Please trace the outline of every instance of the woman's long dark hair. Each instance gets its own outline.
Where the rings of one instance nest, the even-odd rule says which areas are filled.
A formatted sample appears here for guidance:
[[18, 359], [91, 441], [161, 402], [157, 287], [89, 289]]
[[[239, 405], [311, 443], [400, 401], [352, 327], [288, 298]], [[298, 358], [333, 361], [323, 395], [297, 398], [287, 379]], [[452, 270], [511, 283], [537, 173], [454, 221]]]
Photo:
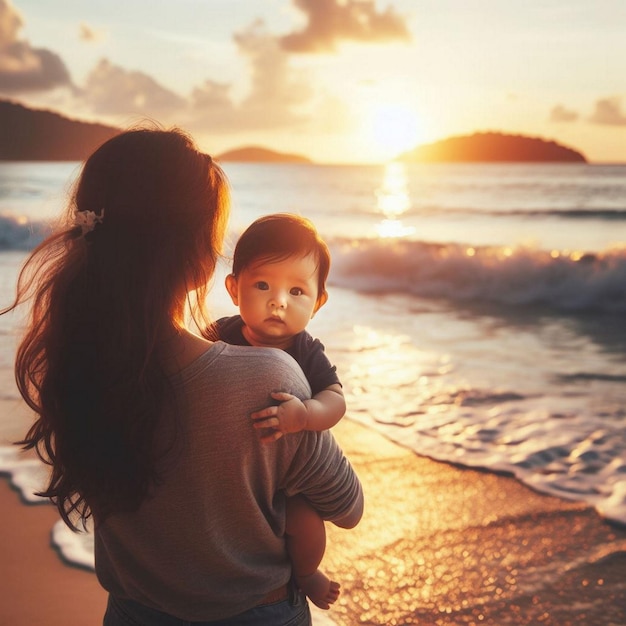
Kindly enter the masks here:
[[[52, 469], [47, 486], [39, 495], [52, 499], [68, 527], [76, 528], [77, 518], [84, 523], [92, 514], [97, 522], [112, 513], [136, 508], [159, 480], [159, 460], [164, 451], [156, 438], [158, 421], [166, 404], [171, 401], [171, 388], [159, 357], [159, 338], [183, 327], [190, 292], [196, 294], [191, 313], [204, 327], [208, 318], [205, 308], [206, 290], [221, 252], [229, 208], [229, 188], [223, 171], [180, 130], [139, 129], [122, 132], [98, 148], [85, 163], [62, 226], [32, 252], [19, 277], [16, 301], [8, 310], [27, 300], [32, 300], [26, 332], [18, 348], [15, 371], [20, 394], [36, 414], [36, 420], [20, 444], [26, 449], [34, 449]], [[77, 223], [76, 216], [89, 217], [89, 211], [102, 218], [88, 233]]]

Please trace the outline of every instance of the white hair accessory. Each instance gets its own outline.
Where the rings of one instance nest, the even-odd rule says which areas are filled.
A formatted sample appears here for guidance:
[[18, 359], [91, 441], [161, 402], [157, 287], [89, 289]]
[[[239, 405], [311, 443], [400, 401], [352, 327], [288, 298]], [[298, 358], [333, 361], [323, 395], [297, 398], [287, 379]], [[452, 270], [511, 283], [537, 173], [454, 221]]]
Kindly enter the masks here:
[[82, 211], [74, 211], [74, 226], [80, 226], [83, 236], [88, 233], [93, 231], [96, 225], [103, 222], [104, 214], [104, 209], [98, 214], [90, 210]]

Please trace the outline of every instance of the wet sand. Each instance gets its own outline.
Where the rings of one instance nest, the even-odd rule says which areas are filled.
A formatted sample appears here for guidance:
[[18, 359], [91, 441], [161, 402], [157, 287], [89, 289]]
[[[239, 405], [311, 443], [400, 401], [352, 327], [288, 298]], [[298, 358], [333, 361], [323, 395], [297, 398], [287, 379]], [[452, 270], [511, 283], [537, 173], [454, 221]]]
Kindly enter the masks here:
[[[504, 626], [508, 624], [609, 626], [626, 623], [626, 529], [605, 523], [591, 508], [535, 493], [509, 477], [460, 468], [423, 458], [390, 442], [378, 434], [345, 419], [333, 430], [361, 477], [366, 491], [366, 513], [360, 526], [350, 531], [328, 527], [328, 548], [323, 568], [343, 586], [339, 602], [324, 615], [339, 626], [420, 624], [435, 625], [486, 624]], [[107, 597], [93, 573], [64, 564], [50, 544], [50, 531], [57, 517], [52, 505], [23, 505], [18, 494], [5, 479], [0, 480], [0, 546], [0, 625], [93, 626], [101, 623]], [[315, 615], [314, 624], [321, 626], [329, 621]]]
[[457, 626], [463, 624], [502, 626], [509, 625], [609, 626], [626, 624], [626, 528], [607, 524], [588, 506], [537, 494], [512, 478], [479, 471], [463, 469], [418, 456], [365, 429], [343, 421], [335, 432], [363, 481], [366, 494], [366, 511], [363, 521], [353, 532], [329, 528], [329, 545], [325, 568], [342, 583], [343, 595], [332, 611], [333, 620], [342, 626], [412, 624]]
[[101, 625], [106, 603], [106, 594], [99, 584], [94, 573], [64, 564], [59, 555], [51, 546], [50, 537], [53, 524], [59, 519], [54, 507], [46, 504], [22, 505], [19, 493], [10, 487], [8, 480], [2, 479], [0, 483], [0, 543], [1, 547], [0, 568], [0, 624], [8, 626], [94, 626]]

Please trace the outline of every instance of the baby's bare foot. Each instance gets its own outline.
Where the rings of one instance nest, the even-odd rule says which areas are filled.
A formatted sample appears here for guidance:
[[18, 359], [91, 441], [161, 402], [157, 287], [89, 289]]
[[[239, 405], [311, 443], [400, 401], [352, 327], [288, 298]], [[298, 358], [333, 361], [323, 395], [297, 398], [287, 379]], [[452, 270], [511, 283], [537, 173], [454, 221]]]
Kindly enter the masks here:
[[337, 582], [330, 580], [322, 571], [318, 570], [312, 574], [305, 576], [296, 576], [296, 581], [301, 589], [314, 604], [319, 608], [327, 610], [338, 598], [340, 591], [340, 586]]

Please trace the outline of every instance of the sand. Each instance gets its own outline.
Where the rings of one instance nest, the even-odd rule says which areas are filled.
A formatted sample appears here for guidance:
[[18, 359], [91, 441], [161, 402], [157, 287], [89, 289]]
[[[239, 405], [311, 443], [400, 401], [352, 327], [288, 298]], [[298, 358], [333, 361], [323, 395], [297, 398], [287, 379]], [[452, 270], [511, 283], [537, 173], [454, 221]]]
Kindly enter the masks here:
[[56, 551], [51, 548], [50, 538], [52, 526], [58, 519], [55, 508], [47, 504], [25, 505], [21, 503], [19, 494], [9, 486], [8, 480], [4, 479], [0, 481], [0, 505], [2, 512], [0, 519], [0, 544], [2, 548], [0, 562], [0, 624], [8, 626], [52, 626], [64, 624], [68, 626], [91, 626], [101, 625], [107, 596], [92, 572], [65, 565]]
[[[455, 467], [418, 456], [346, 418], [333, 430], [363, 480], [366, 496], [366, 511], [362, 523], [352, 531], [328, 527], [329, 544], [323, 568], [343, 585], [340, 599], [323, 618], [318, 610], [313, 618], [316, 626], [332, 622], [340, 626], [412, 624], [433, 625], [487, 624], [502, 626], [509, 624], [610, 626], [626, 624], [626, 529], [608, 524], [587, 506], [537, 494], [509, 477]], [[57, 517], [51, 505], [23, 505], [18, 495], [3, 478], [0, 482], [0, 543], [3, 552], [0, 561], [0, 624], [10, 626], [89, 626], [101, 624], [106, 598], [93, 573], [66, 565], [50, 546], [50, 530]]]

